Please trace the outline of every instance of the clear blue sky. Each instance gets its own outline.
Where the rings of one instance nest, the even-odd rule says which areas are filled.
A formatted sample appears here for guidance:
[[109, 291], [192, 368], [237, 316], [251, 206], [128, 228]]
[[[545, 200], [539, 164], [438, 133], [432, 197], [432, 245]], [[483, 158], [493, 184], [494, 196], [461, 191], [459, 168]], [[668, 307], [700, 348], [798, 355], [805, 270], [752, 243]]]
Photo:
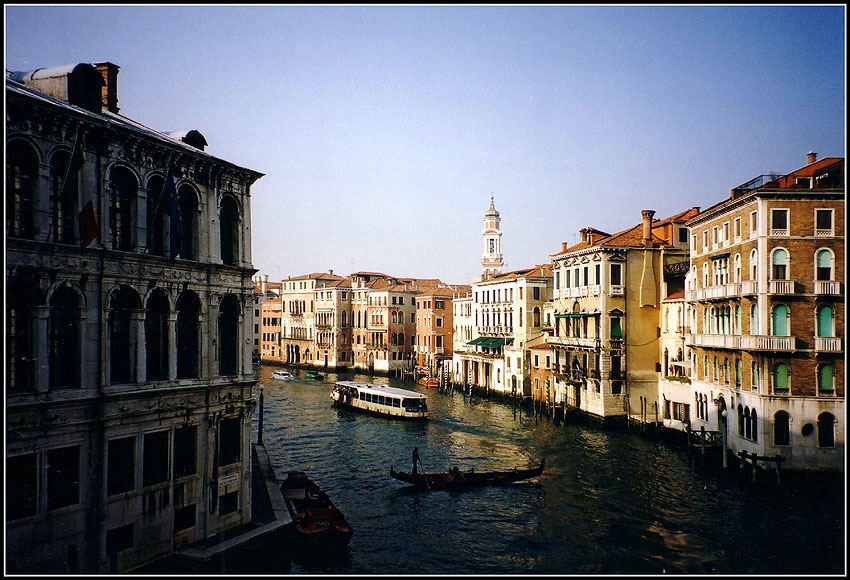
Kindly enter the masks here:
[[483, 215], [492, 195], [502, 218], [502, 247], [507, 270], [542, 264], [587, 225], [612, 233], [639, 223], [641, 209], [654, 209], [660, 219], [693, 206], [708, 207], [728, 196], [729, 189], [765, 172], [787, 173], [804, 165], [810, 149], [822, 156], [845, 156], [845, 6], [181, 6], [5, 6], [5, 69], [20, 70], [108, 60], [121, 66], [118, 84], [121, 113], [161, 131], [197, 129], [208, 138], [208, 153], [265, 174], [252, 189], [253, 264], [273, 280], [331, 269], [340, 275], [362, 270], [466, 284], [481, 273]]

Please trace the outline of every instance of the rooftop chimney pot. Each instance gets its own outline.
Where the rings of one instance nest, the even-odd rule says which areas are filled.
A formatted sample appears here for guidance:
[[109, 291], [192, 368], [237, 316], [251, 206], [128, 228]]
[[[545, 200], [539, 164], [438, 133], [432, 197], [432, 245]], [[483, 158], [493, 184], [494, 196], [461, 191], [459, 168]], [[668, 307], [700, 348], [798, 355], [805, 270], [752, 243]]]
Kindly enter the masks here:
[[807, 155], [808, 164], [811, 164], [817, 161], [817, 153], [810, 151]]

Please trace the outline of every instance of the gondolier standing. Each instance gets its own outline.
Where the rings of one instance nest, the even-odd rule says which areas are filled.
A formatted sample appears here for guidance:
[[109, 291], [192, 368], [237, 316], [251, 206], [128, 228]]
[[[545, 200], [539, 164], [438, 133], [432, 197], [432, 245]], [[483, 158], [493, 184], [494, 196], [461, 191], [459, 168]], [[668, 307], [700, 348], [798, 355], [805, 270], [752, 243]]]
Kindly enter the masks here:
[[415, 474], [417, 473], [417, 466], [420, 462], [418, 447], [414, 447], [412, 454], [412, 458], [413, 468], [412, 473]]

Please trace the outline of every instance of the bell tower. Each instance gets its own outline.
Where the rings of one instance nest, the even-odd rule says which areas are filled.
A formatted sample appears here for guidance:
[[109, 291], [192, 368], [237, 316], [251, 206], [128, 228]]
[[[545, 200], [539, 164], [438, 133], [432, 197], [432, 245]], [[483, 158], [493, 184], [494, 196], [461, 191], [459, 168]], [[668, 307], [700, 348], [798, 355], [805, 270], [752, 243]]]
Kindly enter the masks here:
[[483, 274], [485, 278], [495, 275], [501, 274], [503, 265], [501, 246], [500, 213], [495, 209], [493, 198], [491, 195], [491, 203], [484, 215], [484, 228], [483, 232], [484, 244], [484, 249], [482, 259]]

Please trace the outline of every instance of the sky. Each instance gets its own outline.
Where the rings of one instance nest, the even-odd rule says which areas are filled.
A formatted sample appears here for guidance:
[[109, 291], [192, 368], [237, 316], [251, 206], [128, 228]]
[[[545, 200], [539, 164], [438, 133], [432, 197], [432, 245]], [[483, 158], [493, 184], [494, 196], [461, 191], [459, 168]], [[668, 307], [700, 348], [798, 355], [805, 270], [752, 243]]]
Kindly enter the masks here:
[[118, 103], [122, 114], [162, 132], [196, 129], [206, 137], [208, 154], [265, 174], [251, 190], [253, 266], [274, 281], [315, 272], [377, 271], [400, 277], [437, 278], [449, 284], [469, 284], [481, 274], [483, 217], [492, 197], [501, 217], [504, 272], [545, 264], [564, 242], [574, 244], [584, 226], [614, 233], [640, 223], [643, 208], [661, 219], [695, 206], [706, 208], [728, 197], [730, 189], [766, 172], [785, 174], [806, 165], [806, 153], [844, 157], [846, 118], [845, 5], [710, 6], [446, 5], [135, 5], [5, 5], [5, 67], [12, 72], [103, 60], [119, 64]]

